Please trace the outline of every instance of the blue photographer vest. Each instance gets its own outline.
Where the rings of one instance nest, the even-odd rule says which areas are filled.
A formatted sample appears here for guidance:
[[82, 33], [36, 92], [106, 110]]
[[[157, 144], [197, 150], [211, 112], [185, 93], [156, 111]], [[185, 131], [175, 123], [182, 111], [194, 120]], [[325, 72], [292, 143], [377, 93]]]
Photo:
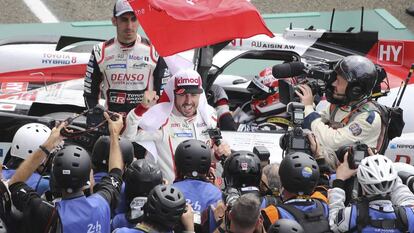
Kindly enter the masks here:
[[[25, 183], [34, 190], [40, 195], [41, 195], [48, 190], [49, 190], [49, 180], [42, 177], [42, 176], [37, 173], [33, 173]], [[3, 178], [8, 180], [15, 174], [16, 170], [12, 169], [4, 169], [6, 170], [2, 170], [2, 174]], [[39, 182], [39, 185], [36, 184]], [[39, 178], [40, 179], [40, 183], [39, 180]], [[36, 188], [37, 185], [37, 189]]]
[[215, 186], [211, 183], [198, 180], [190, 179], [185, 179], [187, 180], [180, 181], [173, 184], [173, 186], [178, 188], [183, 194], [188, 204], [191, 204], [194, 212], [202, 213], [207, 207], [211, 205], [215, 205], [218, 201], [222, 200], [222, 194], [220, 190]]
[[87, 198], [83, 196], [72, 199], [64, 200], [56, 203], [57, 209], [61, 220], [64, 233], [78, 233], [82, 232], [93, 233], [102, 233], [111, 232], [110, 225], [110, 208], [108, 203], [103, 197], [98, 194], [93, 194]]
[[[127, 208], [127, 204], [125, 198], [125, 184], [123, 181], [121, 188], [120, 198], [116, 208], [114, 211], [115, 214], [125, 213]], [[108, 173], [106, 172], [98, 172], [93, 174], [95, 182], [95, 183], [99, 183], [102, 179], [104, 176], [108, 176]]]
[[[390, 211], [384, 211], [378, 210], [371, 208], [368, 209], [369, 216], [371, 220], [379, 220], [383, 221], [390, 220], [395, 220], [398, 218], [397, 217], [394, 210]], [[365, 233], [374, 232], [378, 232], [397, 233], [401, 232], [399, 229], [395, 228], [388, 228], [388, 229], [366, 225], [362, 230], [362, 232], [367, 232]], [[351, 216], [349, 226], [350, 232], [358, 232], [357, 231], [357, 224], [358, 214], [357, 207], [356, 205], [352, 205]], [[408, 232], [414, 232], [414, 214], [412, 209], [408, 207], [402, 207], [405, 209], [405, 213], [407, 218], [408, 228]], [[352, 229], [356, 230], [352, 231]]]

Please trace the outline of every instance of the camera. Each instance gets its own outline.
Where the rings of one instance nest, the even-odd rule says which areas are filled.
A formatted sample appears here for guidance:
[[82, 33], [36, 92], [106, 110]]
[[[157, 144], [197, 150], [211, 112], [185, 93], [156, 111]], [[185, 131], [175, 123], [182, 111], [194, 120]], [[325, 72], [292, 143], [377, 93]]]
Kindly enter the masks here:
[[[312, 95], [321, 97], [326, 92], [327, 86], [331, 84], [336, 78], [336, 73], [332, 70], [333, 64], [323, 63], [316, 65], [307, 65], [300, 63], [302, 65], [292, 65], [292, 68], [297, 69], [286, 73], [286, 70], [284, 73], [285, 77], [279, 77], [279, 92], [280, 102], [286, 105], [291, 102], [299, 102], [300, 98], [296, 95], [295, 91], [299, 90], [298, 85], [301, 84], [305, 84], [309, 86], [312, 91]], [[296, 82], [289, 82], [289, 80], [285, 80], [282, 78], [297, 76]], [[285, 70], [282, 68], [276, 69], [273, 66], [273, 72], [277, 72], [274, 70]], [[293, 74], [288, 74], [291, 72]]]
[[336, 155], [339, 161], [342, 163], [344, 162], [344, 157], [346, 153], [347, 151], [348, 153], [348, 160], [349, 168], [352, 169], [357, 169], [362, 159], [363, 159], [368, 156], [369, 156], [368, 151], [368, 146], [359, 142], [356, 142], [355, 144], [343, 146], [339, 148], [336, 152]]
[[222, 137], [221, 132], [219, 128], [210, 128], [206, 130], [206, 133], [208, 133], [209, 137], [214, 141], [216, 146], [219, 146], [221, 143]]
[[109, 135], [108, 124], [109, 123], [105, 121], [104, 112], [107, 112], [112, 120], [117, 120], [117, 115], [116, 115], [112, 112], [105, 110], [104, 106], [98, 105], [97, 105], [93, 108], [88, 110], [86, 114], [86, 124], [88, 129], [93, 129], [93, 132], [96, 132], [101, 135]]
[[249, 186], [247, 187], [243, 187], [239, 189], [238, 189], [231, 187], [227, 187], [223, 192], [222, 197], [223, 195], [223, 200], [226, 205], [228, 210], [230, 210], [234, 204], [237, 199], [241, 196], [248, 193], [253, 193], [259, 197], [260, 197], [260, 192], [258, 188], [257, 187]]
[[410, 191], [414, 193], [414, 175], [408, 172], [404, 171], [400, 171], [399, 170], [398, 175], [401, 179], [404, 185], [405, 184], [410, 190]]
[[290, 102], [287, 107], [287, 111], [291, 117], [291, 122], [293, 126], [293, 129], [284, 134], [280, 139], [280, 147], [288, 154], [295, 152], [303, 152], [311, 155], [313, 154], [310, 148], [310, 143], [308, 138], [303, 131], [302, 126], [304, 119], [304, 105], [300, 103], [296, 102]]

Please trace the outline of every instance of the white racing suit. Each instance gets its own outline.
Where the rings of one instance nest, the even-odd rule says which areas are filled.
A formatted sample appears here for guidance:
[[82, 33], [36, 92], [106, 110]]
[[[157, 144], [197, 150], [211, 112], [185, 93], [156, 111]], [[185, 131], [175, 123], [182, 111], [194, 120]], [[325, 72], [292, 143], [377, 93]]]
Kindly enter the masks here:
[[141, 112], [132, 110], [128, 115], [126, 121], [126, 128], [123, 134], [123, 136], [132, 141], [136, 141], [138, 143], [141, 141], [154, 141], [159, 156], [156, 159], [164, 176], [171, 184], [175, 179], [174, 151], [180, 142], [190, 139], [195, 139], [203, 141], [208, 145], [211, 145], [210, 139], [206, 130], [211, 127], [215, 128], [217, 120], [215, 110], [210, 106], [208, 106], [207, 112], [211, 118], [211, 125], [209, 128], [199, 114], [190, 118], [182, 116], [174, 107], [166, 122], [162, 125], [160, 129], [154, 132], [147, 132], [141, 129], [137, 130], [139, 121], [144, 111], [141, 107]]
[[[358, 111], [352, 112], [351, 107], [339, 107], [328, 105], [327, 109], [318, 113], [314, 110], [312, 106], [305, 106], [305, 117], [303, 127], [311, 130], [315, 135], [321, 147], [321, 153], [329, 164], [334, 168], [337, 163], [337, 159], [335, 153], [341, 146], [353, 144], [358, 141], [367, 145], [371, 148], [376, 148], [382, 129], [381, 117], [374, 107], [369, 101], [360, 106]], [[349, 121], [345, 123], [347, 118]]]
[[[345, 191], [341, 187], [334, 185], [334, 187], [328, 191], [329, 207], [329, 221], [331, 228], [334, 232], [347, 232], [356, 226], [357, 212], [354, 204], [346, 207], [344, 204], [346, 197]], [[398, 179], [390, 196], [391, 200], [374, 200], [369, 203], [370, 215], [374, 218], [381, 215], [386, 216], [386, 213], [394, 213], [393, 205], [398, 206], [407, 206], [406, 211], [409, 224], [409, 232], [414, 232], [414, 215], [412, 210], [409, 206], [413, 206], [414, 202], [414, 198], [413, 193], [409, 190], [407, 186], [403, 185], [401, 179], [397, 178]], [[377, 216], [375, 216], [375, 212], [380, 212]], [[395, 232], [393, 231], [379, 231], [382, 232]], [[367, 232], [373, 232], [372, 230]]]
[[157, 64], [158, 56], [153, 48], [146, 39], [142, 38], [138, 35], [136, 42], [131, 47], [126, 47], [120, 44], [116, 38], [95, 45], [90, 58], [87, 68], [84, 85], [84, 95], [86, 104], [88, 108], [93, 108], [98, 102], [101, 94], [105, 100], [105, 106], [108, 110], [126, 114], [141, 102], [145, 90], [153, 90], [154, 86], [153, 73]]

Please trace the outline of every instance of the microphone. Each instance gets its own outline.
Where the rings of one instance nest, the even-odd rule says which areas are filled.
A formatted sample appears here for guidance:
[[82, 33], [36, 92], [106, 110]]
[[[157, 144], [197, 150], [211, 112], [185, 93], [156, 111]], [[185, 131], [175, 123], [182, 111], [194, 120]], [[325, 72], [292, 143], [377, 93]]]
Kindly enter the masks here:
[[288, 62], [290, 63], [279, 64], [272, 67], [272, 74], [276, 79], [280, 79], [285, 78], [296, 76], [307, 73], [305, 71], [305, 64], [301, 62]]

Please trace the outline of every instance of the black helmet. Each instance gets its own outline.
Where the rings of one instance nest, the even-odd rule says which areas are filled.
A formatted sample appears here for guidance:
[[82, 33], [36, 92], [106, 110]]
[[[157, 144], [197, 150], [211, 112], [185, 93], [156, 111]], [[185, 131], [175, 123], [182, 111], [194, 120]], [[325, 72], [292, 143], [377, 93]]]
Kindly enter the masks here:
[[303, 233], [305, 232], [301, 225], [296, 221], [291, 219], [280, 219], [270, 226], [267, 232], [268, 233]]
[[52, 169], [52, 175], [54, 180], [54, 184], [59, 188], [63, 188], [68, 192], [72, 192], [77, 190], [86, 185], [89, 180], [90, 173], [91, 167], [91, 163], [89, 153], [83, 148], [79, 146], [75, 145], [65, 145], [63, 149], [57, 152], [56, 156], [54, 157]]
[[313, 191], [317, 184], [320, 174], [318, 165], [316, 161], [312, 156], [302, 152], [293, 152], [295, 153], [288, 154], [282, 161], [279, 168], [279, 174], [282, 185], [282, 187], [291, 193], [302, 195], [310, 195]]
[[[108, 172], [108, 167], [110, 148], [110, 136], [101, 136], [95, 143], [93, 148], [92, 155], [92, 163], [94, 166], [94, 171], [101, 171]], [[124, 138], [120, 138], [119, 143], [124, 163], [129, 165], [132, 161], [134, 156], [134, 149], [132, 143], [128, 140]]]
[[147, 201], [144, 206], [144, 213], [147, 218], [165, 228], [170, 229], [180, 222], [180, 219], [185, 210], [186, 206], [186, 201], [184, 196], [182, 192], [177, 188], [170, 185], [157, 185], [151, 190], [149, 195]]
[[226, 187], [238, 188], [252, 186], [259, 187], [261, 178], [261, 167], [260, 160], [257, 155], [251, 152], [247, 151], [236, 151], [231, 154], [225, 161], [223, 175]]
[[333, 97], [334, 87], [329, 82], [326, 94], [327, 98], [329, 102], [340, 105], [344, 105], [348, 104], [352, 101], [358, 100], [364, 97], [369, 97], [374, 87], [377, 82], [377, 71], [376, 67], [372, 61], [365, 57], [357, 55], [352, 55], [342, 59], [335, 65], [334, 69], [337, 74], [342, 76], [348, 83], [345, 93], [345, 98], [340, 100]]
[[203, 142], [195, 139], [191, 139], [182, 142], [178, 145], [175, 151], [175, 165], [178, 172], [182, 175], [190, 175], [196, 178], [200, 174], [207, 174], [210, 168], [211, 162], [211, 154], [212, 156], [211, 149]]
[[126, 199], [127, 203], [131, 202], [135, 197], [147, 197], [150, 191], [157, 185], [162, 183], [163, 179], [161, 171], [158, 165], [152, 163], [144, 159], [140, 159], [135, 161], [128, 166], [124, 174], [125, 184], [125, 191]]

